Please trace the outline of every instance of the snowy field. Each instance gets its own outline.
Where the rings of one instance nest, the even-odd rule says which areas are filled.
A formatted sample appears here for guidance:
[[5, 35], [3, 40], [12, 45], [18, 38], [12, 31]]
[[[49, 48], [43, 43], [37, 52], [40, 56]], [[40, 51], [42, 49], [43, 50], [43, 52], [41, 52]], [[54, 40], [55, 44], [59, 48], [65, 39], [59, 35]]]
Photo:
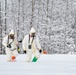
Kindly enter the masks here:
[[41, 55], [41, 58], [36, 62], [31, 62], [29, 63], [25, 62], [25, 54], [20, 54], [22, 55], [18, 55], [17, 60], [17, 62], [6, 62], [6, 55], [0, 55], [0, 75], [76, 75], [76, 55], [66, 55], [62, 54], [56, 55], [58, 54], [53, 54]]

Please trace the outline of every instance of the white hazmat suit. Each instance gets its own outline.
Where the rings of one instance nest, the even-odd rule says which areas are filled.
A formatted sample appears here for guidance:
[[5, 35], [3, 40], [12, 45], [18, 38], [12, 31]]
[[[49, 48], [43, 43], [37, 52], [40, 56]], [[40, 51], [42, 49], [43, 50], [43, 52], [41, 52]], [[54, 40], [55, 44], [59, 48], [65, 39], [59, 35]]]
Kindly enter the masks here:
[[[18, 42], [17, 42], [16, 38], [13, 40], [9, 38], [9, 36], [10, 34], [14, 34], [15, 35], [13, 30], [11, 30], [9, 34], [9, 35], [8, 35], [3, 38], [3, 40], [2, 44], [4, 45], [6, 54], [7, 54], [7, 61], [12, 61], [12, 55], [14, 58], [15, 59], [18, 54], [17, 50], [17, 46]], [[11, 48], [7, 47], [9, 43], [10, 45], [11, 43]]]
[[[35, 29], [33, 28], [31, 28], [30, 32], [31, 33], [27, 35], [25, 35], [25, 36], [22, 43], [22, 47], [25, 52], [26, 50], [26, 61], [29, 62], [32, 60], [32, 56], [33, 54], [36, 59], [37, 60], [40, 56], [39, 50], [41, 49], [41, 45], [40, 45], [38, 36], [33, 37], [35, 38], [31, 37], [30, 38], [30, 34], [34, 33], [36, 33]], [[29, 45], [31, 45], [31, 48], [29, 48]], [[35, 60], [35, 62], [36, 62], [36, 61]]]

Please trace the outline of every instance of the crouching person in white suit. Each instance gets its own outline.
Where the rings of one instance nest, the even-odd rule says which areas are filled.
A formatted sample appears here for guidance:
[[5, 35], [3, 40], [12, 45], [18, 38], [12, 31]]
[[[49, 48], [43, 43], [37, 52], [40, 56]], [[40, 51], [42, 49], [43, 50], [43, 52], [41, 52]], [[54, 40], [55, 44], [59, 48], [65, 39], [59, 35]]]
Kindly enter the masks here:
[[[37, 37], [36, 32], [34, 28], [31, 28], [30, 32], [27, 36], [26, 34], [23, 40], [22, 45], [24, 52], [25, 54], [26, 52], [26, 60], [27, 62], [31, 62], [32, 61], [32, 62], [36, 62], [40, 56], [41, 51], [42, 53], [41, 46], [40, 45], [38, 35]], [[32, 59], [32, 55], [34, 55], [34, 58]]]
[[16, 57], [18, 54], [17, 49], [17, 45], [18, 43], [15, 37], [15, 34], [13, 30], [11, 30], [9, 34], [10, 35], [8, 35], [3, 38], [3, 42], [2, 42], [5, 48], [5, 51], [7, 55], [7, 61], [12, 62], [10, 61], [15, 61]]

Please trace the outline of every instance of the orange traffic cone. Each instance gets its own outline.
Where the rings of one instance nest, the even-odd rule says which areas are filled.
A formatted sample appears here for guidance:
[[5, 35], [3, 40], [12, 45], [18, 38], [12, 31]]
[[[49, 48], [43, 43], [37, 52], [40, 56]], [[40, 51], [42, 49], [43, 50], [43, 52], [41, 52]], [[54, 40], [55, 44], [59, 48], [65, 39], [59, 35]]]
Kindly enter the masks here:
[[11, 60], [12, 58], [12, 62], [16, 61], [15, 58], [17, 57], [13, 56], [12, 56]]

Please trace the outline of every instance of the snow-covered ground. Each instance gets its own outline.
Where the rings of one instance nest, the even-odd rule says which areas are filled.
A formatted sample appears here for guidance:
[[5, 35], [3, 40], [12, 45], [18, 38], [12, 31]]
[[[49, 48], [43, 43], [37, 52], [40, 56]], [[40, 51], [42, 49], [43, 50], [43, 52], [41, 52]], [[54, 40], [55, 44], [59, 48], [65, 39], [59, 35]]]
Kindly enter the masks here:
[[17, 62], [6, 62], [6, 55], [0, 55], [0, 75], [76, 75], [76, 55], [66, 55], [62, 54], [56, 55], [58, 54], [51, 54], [53, 55], [49, 54], [45, 55], [41, 55], [40, 59], [36, 62], [31, 62], [29, 63], [25, 62], [25, 54], [20, 54], [22, 55], [18, 55], [17, 60]]

